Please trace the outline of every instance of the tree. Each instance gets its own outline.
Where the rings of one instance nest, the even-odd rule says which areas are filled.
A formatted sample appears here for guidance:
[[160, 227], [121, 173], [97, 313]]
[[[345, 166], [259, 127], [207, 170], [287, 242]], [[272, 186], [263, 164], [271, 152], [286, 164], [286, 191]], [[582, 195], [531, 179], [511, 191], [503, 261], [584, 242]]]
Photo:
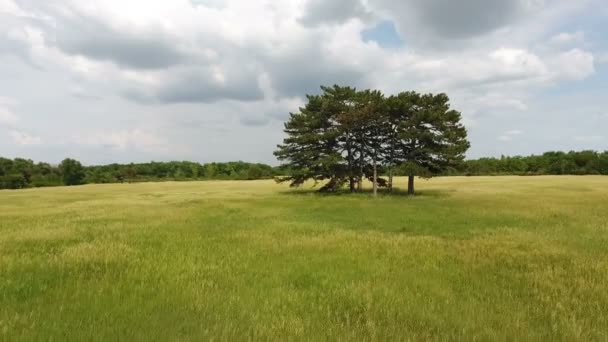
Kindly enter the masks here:
[[84, 168], [81, 163], [73, 159], [67, 158], [60, 163], [59, 168], [61, 172], [63, 178], [64, 184], [69, 186], [76, 185], [80, 185], [84, 183], [85, 176], [85, 172]]
[[409, 173], [408, 192], [414, 195], [414, 176], [430, 176], [443, 172], [463, 161], [465, 153], [469, 146], [460, 113], [450, 109], [449, 99], [445, 94], [433, 95], [423, 95], [413, 92], [404, 92], [386, 99], [380, 91], [357, 91], [353, 88], [335, 86], [322, 88], [322, 94], [308, 97], [308, 103], [297, 113], [291, 113], [284, 130], [287, 136], [274, 155], [292, 171], [288, 177], [281, 178], [280, 181], [290, 181], [292, 186], [298, 186], [310, 179], [316, 181], [329, 180], [322, 190], [335, 191], [347, 182], [351, 191], [362, 190], [362, 181], [366, 178], [372, 181], [375, 195], [379, 185], [386, 185], [386, 181], [378, 177], [380, 169], [387, 168], [389, 173], [388, 188], [392, 189], [392, 174], [397, 167]]
[[[351, 190], [354, 177], [353, 171], [354, 165], [354, 159], [350, 145], [351, 141], [349, 137], [340, 139], [341, 132], [338, 128], [346, 126], [338, 122], [339, 115], [343, 109], [340, 105], [341, 92], [349, 91], [338, 87], [332, 88], [322, 88], [325, 93], [321, 96], [307, 95], [308, 103], [296, 113], [290, 113], [290, 118], [285, 124], [285, 132], [288, 136], [274, 154], [281, 161], [286, 161], [288, 166], [293, 170], [292, 174], [278, 180], [291, 182], [291, 186], [298, 186], [310, 179], [317, 181], [329, 180], [321, 190], [325, 191], [334, 191], [341, 187], [347, 179], [351, 179]], [[343, 163], [342, 148], [349, 149], [347, 158], [348, 166]], [[341, 140], [345, 147], [340, 147]]]
[[[360, 177], [360, 182], [365, 176], [364, 169], [366, 163], [371, 163], [371, 168], [372, 172], [371, 179], [373, 186], [373, 195], [377, 197], [378, 183], [378, 167], [386, 153], [383, 151], [387, 141], [388, 132], [386, 104], [384, 96], [381, 92], [366, 90], [358, 94], [357, 99], [357, 109], [356, 116], [359, 123], [362, 138], [360, 148], [362, 153], [360, 163], [361, 170]], [[366, 155], [369, 161], [365, 160]]]
[[397, 95], [397, 103], [401, 103], [399, 107], [402, 111], [398, 128], [398, 148], [399, 160], [408, 173], [408, 194], [415, 195], [414, 182], [416, 176], [429, 177], [440, 173], [451, 167], [455, 167], [463, 161], [470, 144], [467, 139], [467, 132], [461, 121], [461, 113], [455, 110], [450, 109], [449, 99], [447, 95], [443, 94], [434, 95], [430, 94], [421, 95], [414, 92], [408, 92]]

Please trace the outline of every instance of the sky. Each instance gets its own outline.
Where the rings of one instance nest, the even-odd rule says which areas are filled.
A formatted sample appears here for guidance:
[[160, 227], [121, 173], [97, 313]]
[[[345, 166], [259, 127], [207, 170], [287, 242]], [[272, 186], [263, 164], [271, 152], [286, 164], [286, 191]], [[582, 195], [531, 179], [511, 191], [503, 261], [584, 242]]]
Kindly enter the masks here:
[[408, 90], [449, 94], [452, 107], [462, 112], [472, 146], [467, 157], [533, 154], [551, 150], [608, 150], [608, 24], [608, 1], [602, 0], [141, 0], [0, 0], [0, 155], [56, 163], [69, 156], [88, 164], [181, 160], [205, 162], [239, 160], [277, 164], [272, 153], [283, 138], [283, 121], [305, 103], [305, 94], [318, 94], [320, 85], [344, 85], [380, 89], [388, 95]]

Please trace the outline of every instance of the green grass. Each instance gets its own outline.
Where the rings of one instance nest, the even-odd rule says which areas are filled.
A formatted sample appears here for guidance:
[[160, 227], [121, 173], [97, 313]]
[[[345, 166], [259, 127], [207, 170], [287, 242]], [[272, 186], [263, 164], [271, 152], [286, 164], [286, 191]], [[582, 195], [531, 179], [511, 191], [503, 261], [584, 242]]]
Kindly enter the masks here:
[[0, 192], [0, 340], [327, 340], [545, 340], [608, 340], [608, 177], [502, 177], [442, 178], [418, 182], [419, 197], [381, 196], [375, 200], [368, 194], [319, 195], [306, 190], [294, 191], [270, 181], [121, 184]]

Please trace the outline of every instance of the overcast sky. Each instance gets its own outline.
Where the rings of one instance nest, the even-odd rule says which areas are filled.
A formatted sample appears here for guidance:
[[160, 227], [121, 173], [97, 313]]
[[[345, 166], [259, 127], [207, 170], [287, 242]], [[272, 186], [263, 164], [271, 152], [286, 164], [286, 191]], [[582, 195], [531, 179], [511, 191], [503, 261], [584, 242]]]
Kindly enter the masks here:
[[608, 149], [608, 1], [602, 0], [142, 0], [0, 0], [0, 155], [55, 162], [69, 156], [88, 164], [169, 160], [218, 161], [239, 160], [277, 163], [271, 153], [283, 138], [282, 122], [303, 103], [303, 94], [317, 92], [320, 84], [378, 88], [389, 94], [405, 90], [448, 93], [455, 108], [463, 112], [472, 145], [469, 157], [540, 153], [547, 150]]

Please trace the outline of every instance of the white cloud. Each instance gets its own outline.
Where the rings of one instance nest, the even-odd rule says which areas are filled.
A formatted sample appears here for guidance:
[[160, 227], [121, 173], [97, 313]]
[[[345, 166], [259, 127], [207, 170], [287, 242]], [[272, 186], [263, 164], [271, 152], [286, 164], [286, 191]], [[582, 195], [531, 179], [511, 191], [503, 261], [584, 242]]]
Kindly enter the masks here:
[[12, 130], [8, 132], [11, 138], [12, 138], [14, 143], [21, 146], [30, 146], [39, 145], [43, 142], [41, 138], [37, 136], [33, 136], [27, 133], [14, 130]]
[[165, 152], [169, 150], [170, 146], [166, 140], [146, 131], [139, 129], [133, 129], [131, 130], [109, 131], [100, 131], [92, 132], [86, 135], [81, 135], [77, 136], [72, 139], [74, 143], [94, 147], [107, 147], [122, 151], [130, 149], [141, 150], [147, 152]]
[[552, 62], [556, 79], [577, 80], [582, 80], [590, 76], [595, 73], [594, 60], [593, 54], [579, 49], [572, 49], [572, 50], [559, 54], [556, 59], [552, 61]]
[[574, 32], [563, 32], [553, 36], [549, 41], [553, 44], [560, 45], [579, 44], [585, 42], [585, 33], [582, 31], [578, 31]]
[[[0, 0], [0, 58], [8, 53], [10, 63], [0, 64], [0, 71], [11, 71], [14, 76], [0, 81], [1, 89], [20, 89], [10, 93], [23, 104], [18, 111], [28, 129], [49, 129], [61, 136], [70, 136], [69, 129], [54, 123], [64, 120], [75, 125], [69, 128], [84, 133], [73, 140], [77, 148], [105, 147], [113, 153], [123, 155], [140, 155], [140, 151], [169, 154], [185, 140], [193, 147], [211, 135], [217, 140], [230, 136], [244, 141], [231, 147], [229, 153], [258, 139], [257, 130], [281, 136], [278, 120], [283, 120], [302, 103], [306, 93], [317, 92], [319, 85], [336, 83], [379, 88], [389, 93], [413, 89], [421, 91], [448, 93], [455, 108], [462, 111], [467, 124], [482, 130], [496, 121], [524, 115], [532, 122], [550, 114], [533, 108], [546, 87], [584, 80], [595, 73], [594, 63], [608, 61], [608, 56], [591, 54], [594, 36], [581, 31], [559, 32], [583, 10], [592, 10], [599, 0], [466, 0], [449, 2], [441, 0], [351, 0], [347, 9], [315, 0], [257, 0], [196, 1], [102, 0], [91, 2], [76, 0]], [[384, 49], [375, 42], [362, 42], [361, 32], [384, 20], [393, 20], [405, 47]], [[11, 109], [15, 106], [0, 103], [0, 121], [14, 124], [18, 118]], [[272, 160], [271, 151], [259, 148], [258, 155]], [[508, 141], [517, 135], [505, 131], [498, 139]], [[90, 116], [99, 111], [108, 116], [96, 122]], [[200, 123], [197, 131], [180, 121]], [[228, 143], [218, 143], [218, 149], [228, 149]], [[217, 134], [220, 129], [234, 134]], [[38, 93], [29, 90], [39, 84]], [[485, 139], [495, 143], [495, 135]], [[209, 120], [218, 123], [205, 126]]]
[[0, 108], [0, 124], [12, 124], [18, 121], [18, 116], [13, 113], [7, 109], [3, 108]]
[[22, 14], [22, 13], [17, 5], [11, 0], [0, 0], [0, 14], [7, 14], [18, 15]]
[[574, 138], [576, 142], [592, 143], [604, 141], [605, 137], [600, 135], [591, 135], [587, 136], [577, 136]]
[[510, 130], [505, 132], [497, 138], [497, 140], [505, 142], [510, 142], [517, 136], [524, 134], [525, 133], [521, 130], [516, 129], [514, 130]]
[[604, 52], [602, 53], [601, 53], [597, 56], [596, 61], [598, 63], [603, 63], [601, 64], [608, 63], [608, 52]]
[[9, 108], [15, 104], [15, 101], [12, 99], [4, 97], [0, 97], [0, 125], [5, 124], [12, 124], [16, 123], [20, 118]]

